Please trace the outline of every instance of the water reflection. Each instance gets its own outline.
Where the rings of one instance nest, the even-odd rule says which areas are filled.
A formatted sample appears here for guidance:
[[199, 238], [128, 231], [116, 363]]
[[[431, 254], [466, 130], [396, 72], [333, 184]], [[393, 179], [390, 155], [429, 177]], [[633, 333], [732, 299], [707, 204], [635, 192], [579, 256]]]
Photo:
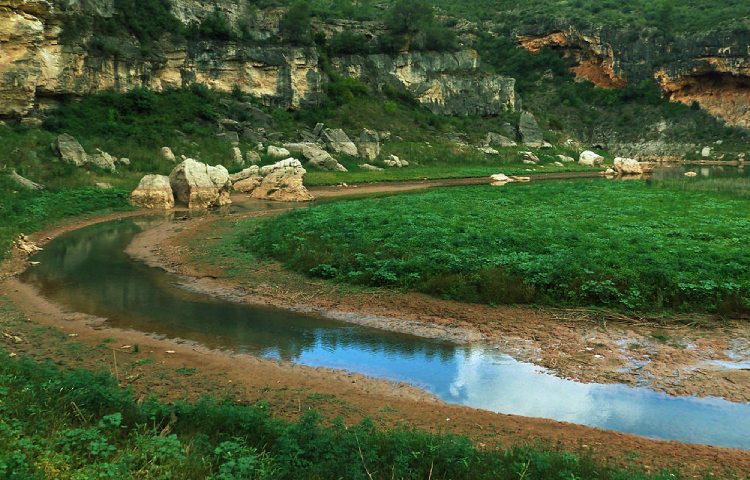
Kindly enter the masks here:
[[459, 346], [446, 342], [409, 336], [276, 309], [234, 304], [186, 291], [175, 286], [175, 278], [161, 271], [130, 260], [122, 251], [143, 225], [142, 221], [124, 220], [99, 225], [67, 234], [50, 243], [36, 258], [41, 264], [24, 274], [24, 280], [36, 285], [47, 296], [79, 311], [107, 318], [110, 325], [197, 341], [213, 348], [220, 348], [309, 365], [342, 369], [418, 385], [449, 402], [505, 413], [548, 418], [659, 438], [750, 449], [750, 405], [731, 403], [717, 399], [673, 398], [644, 389], [636, 389], [618, 385], [585, 385], [555, 377], [535, 366], [518, 362], [485, 346]]

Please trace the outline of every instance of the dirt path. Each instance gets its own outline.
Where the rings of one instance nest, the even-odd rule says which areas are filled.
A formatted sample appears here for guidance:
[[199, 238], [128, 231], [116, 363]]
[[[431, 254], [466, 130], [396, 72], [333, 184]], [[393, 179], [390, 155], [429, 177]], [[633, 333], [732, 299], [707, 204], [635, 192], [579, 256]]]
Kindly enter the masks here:
[[[412, 387], [329, 370], [299, 366], [206, 349], [193, 344], [150, 337], [139, 332], [104, 328], [100, 319], [62, 310], [10, 275], [19, 272], [26, 260], [17, 254], [0, 269], [7, 277], [0, 284], [0, 299], [13, 307], [0, 310], [1, 329], [16, 332], [25, 340], [20, 345], [0, 338], [7, 350], [69, 366], [96, 368], [113, 365], [113, 358], [119, 357], [118, 377], [141, 394], [156, 393], [168, 399], [194, 398], [202, 394], [228, 395], [240, 402], [269, 401], [276, 415], [294, 419], [309, 407], [320, 411], [329, 418], [341, 416], [351, 423], [368, 416], [385, 426], [407, 424], [430, 431], [467, 434], [482, 446], [532, 444], [539, 441], [579, 453], [591, 450], [595, 457], [623, 465], [635, 463], [650, 470], [678, 465], [686, 472], [697, 475], [707, 467], [720, 474], [729, 470], [750, 475], [750, 452], [650, 440], [644, 438], [546, 420], [510, 416], [445, 404]], [[221, 277], [222, 264], [184, 262], [198, 252], [196, 244], [231, 228], [234, 219], [247, 213], [226, 217], [204, 217], [177, 224], [172, 223], [147, 231], [130, 247], [130, 253], [182, 275], [197, 275], [190, 281], [193, 288], [238, 300], [325, 311], [351, 321], [365, 323], [461, 341], [484, 339], [505, 343], [503, 348], [518, 357], [556, 368], [566, 376], [566, 364], [577, 379], [601, 379], [603, 370], [591, 357], [614, 350], [612, 330], [646, 340], [650, 329], [598, 324], [581, 319], [565, 318], [531, 309], [500, 309], [447, 302], [419, 295], [386, 292], [343, 293], [323, 283], [309, 281], [269, 263], [246, 275], [245, 280], [267, 279], [250, 287]], [[680, 335], [719, 351], [739, 333], [733, 326], [725, 331], [685, 329]], [[134, 212], [74, 222], [33, 236], [42, 243], [61, 233], [93, 223], [139, 214]], [[748, 377], [741, 376], [728, 383], [739, 388], [725, 392], [727, 397], [747, 395]], [[675, 352], [663, 350], [664, 366], [675, 361]], [[691, 384], [683, 382], [674, 393], [683, 393]], [[40, 334], [40, 327], [48, 327], [57, 334]], [[704, 382], [696, 387], [711, 391], [714, 387]], [[620, 381], [613, 366], [610, 381]], [[83, 344], [86, 354], [69, 346]], [[174, 372], [192, 372], [189, 376]]]

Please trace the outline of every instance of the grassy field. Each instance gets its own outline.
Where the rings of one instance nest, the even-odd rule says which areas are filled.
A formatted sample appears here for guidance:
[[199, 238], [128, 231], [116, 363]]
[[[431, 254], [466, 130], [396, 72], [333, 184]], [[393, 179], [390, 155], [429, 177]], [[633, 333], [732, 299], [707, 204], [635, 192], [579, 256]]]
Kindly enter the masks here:
[[490, 303], [532, 303], [570, 306], [591, 305], [646, 312], [692, 311], [739, 315], [750, 313], [750, 254], [743, 240], [750, 235], [750, 221], [742, 214], [750, 207], [747, 198], [733, 198], [730, 192], [701, 191], [700, 187], [687, 188], [674, 184], [649, 185], [643, 182], [577, 181], [533, 184], [501, 188], [485, 187], [450, 188], [394, 197], [338, 202], [261, 221], [246, 221], [238, 238], [237, 250], [278, 259], [292, 269], [314, 276], [359, 284], [412, 289], [462, 301]]
[[119, 387], [116, 380], [107, 373], [94, 373], [84, 370], [63, 371], [51, 364], [41, 364], [25, 359], [8, 359], [8, 352], [0, 350], [0, 442], [0, 478], [29, 480], [51, 478], [98, 479], [190, 479], [203, 478], [221, 480], [244, 479], [423, 479], [428, 478], [479, 479], [555, 478], [564, 479], [673, 479], [681, 477], [667, 472], [646, 474], [638, 470], [623, 470], [598, 463], [587, 457], [544, 447], [500, 448], [479, 450], [465, 437], [431, 434], [410, 429], [381, 430], [368, 420], [347, 428], [339, 421], [327, 422], [311, 410], [296, 424], [271, 417], [272, 405], [241, 406], [231, 402], [207, 398], [195, 403], [165, 404], [152, 397], [137, 403], [131, 391]]

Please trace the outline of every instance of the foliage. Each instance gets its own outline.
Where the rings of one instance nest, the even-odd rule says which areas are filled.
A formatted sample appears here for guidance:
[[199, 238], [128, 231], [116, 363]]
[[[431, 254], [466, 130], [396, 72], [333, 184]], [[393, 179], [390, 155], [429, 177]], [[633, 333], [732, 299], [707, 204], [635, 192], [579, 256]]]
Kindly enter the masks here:
[[279, 30], [285, 42], [295, 45], [308, 45], [312, 44], [311, 23], [312, 12], [308, 3], [304, 0], [298, 0], [290, 6], [285, 15], [283, 16], [279, 25]]
[[307, 412], [295, 423], [272, 418], [268, 405], [243, 406], [206, 398], [194, 404], [180, 402], [169, 406], [153, 398], [137, 404], [131, 391], [120, 388], [112, 376], [77, 370], [63, 373], [50, 364], [38, 364], [25, 359], [7, 359], [0, 363], [0, 476], [4, 478], [100, 478], [129, 479], [208, 478], [218, 480], [324, 478], [357, 479], [420, 479], [427, 478], [476, 479], [552, 478], [565, 479], [674, 479], [678, 476], [669, 472], [650, 474], [635, 470], [622, 470], [597, 463], [586, 454], [578, 455], [540, 446], [478, 450], [467, 438], [450, 435], [437, 435], [410, 429], [382, 430], [368, 420], [348, 427], [338, 420], [328, 424], [316, 412]]
[[451, 30], [435, 21], [433, 6], [425, 0], [397, 0], [386, 15], [384, 21], [390, 33], [379, 38], [379, 45], [384, 52], [394, 52], [402, 49], [415, 50], [450, 51], [457, 48], [456, 36]]
[[3, 220], [0, 224], [0, 258], [5, 256], [14, 238], [21, 233], [27, 234], [40, 229], [48, 224], [65, 218], [79, 216], [88, 213], [127, 209], [127, 192], [115, 189], [104, 190], [96, 188], [84, 188], [53, 192], [46, 191], [41, 193], [25, 191], [17, 191], [15, 187], [6, 176], [0, 174], [0, 216]]
[[299, 211], [256, 224], [251, 222], [240, 242], [243, 247], [280, 260], [293, 269], [310, 274], [323, 273], [340, 281], [379, 286], [398, 286], [465, 301], [493, 303], [541, 303], [566, 306], [597, 305], [639, 311], [679, 310], [720, 312], [733, 315], [750, 312], [750, 257], [741, 240], [750, 234], [750, 220], [735, 213], [747, 210], [748, 201], [707, 192], [657, 188], [638, 182], [579, 181], [522, 186], [455, 188], [397, 197], [337, 203]]

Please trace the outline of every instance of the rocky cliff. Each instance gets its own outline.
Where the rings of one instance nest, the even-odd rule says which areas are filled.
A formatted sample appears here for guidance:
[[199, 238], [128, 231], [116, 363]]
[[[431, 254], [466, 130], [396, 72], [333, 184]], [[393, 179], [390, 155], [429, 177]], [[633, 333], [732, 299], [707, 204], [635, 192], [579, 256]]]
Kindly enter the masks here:
[[602, 31], [584, 32], [572, 27], [547, 26], [541, 31], [526, 33], [518, 37], [519, 44], [533, 53], [545, 48], [555, 49], [574, 62], [573, 71], [578, 77], [605, 88], [619, 88], [629, 83], [652, 79], [658, 82], [664, 94], [672, 100], [690, 105], [696, 102], [701, 108], [735, 126], [750, 127], [750, 35], [743, 33], [709, 34], [695, 37], [664, 38], [656, 32]]
[[387, 85], [404, 87], [422, 104], [437, 114], [460, 115], [496, 115], [504, 111], [514, 111], [519, 103], [516, 95], [514, 79], [480, 72], [479, 57], [474, 50], [458, 52], [432, 53], [415, 53], [392, 55], [349, 56], [333, 59], [334, 67], [345, 75], [362, 80], [371, 85], [376, 85], [382, 88]]
[[[138, 87], [146, 87], [156, 91], [199, 83], [221, 91], [237, 88], [258, 98], [266, 104], [294, 108], [319, 102], [327, 79], [315, 49], [273, 45], [245, 46], [232, 41], [194, 42], [164, 40], [160, 42], [158, 55], [108, 55], [87, 50], [84, 42], [64, 42], [61, 36], [66, 18], [75, 15], [107, 17], [113, 14], [115, 0], [0, 0], [0, 99], [0, 116], [24, 116], [47, 107], [61, 96], [78, 96], [110, 89], [125, 91]], [[515, 108], [517, 101], [512, 79], [491, 75], [478, 75], [479, 60], [475, 51], [435, 53], [359, 56], [336, 59], [331, 62], [344, 74], [367, 79], [381, 86], [389, 84], [406, 88], [420, 101], [436, 113], [489, 115]], [[257, 40], [267, 40], [277, 34], [281, 11], [272, 9], [251, 17], [245, 16], [235, 1], [202, 2], [197, 0], [173, 1], [174, 16], [186, 25], [200, 20], [220, 8], [232, 24], [251, 22], [248, 29]]]

